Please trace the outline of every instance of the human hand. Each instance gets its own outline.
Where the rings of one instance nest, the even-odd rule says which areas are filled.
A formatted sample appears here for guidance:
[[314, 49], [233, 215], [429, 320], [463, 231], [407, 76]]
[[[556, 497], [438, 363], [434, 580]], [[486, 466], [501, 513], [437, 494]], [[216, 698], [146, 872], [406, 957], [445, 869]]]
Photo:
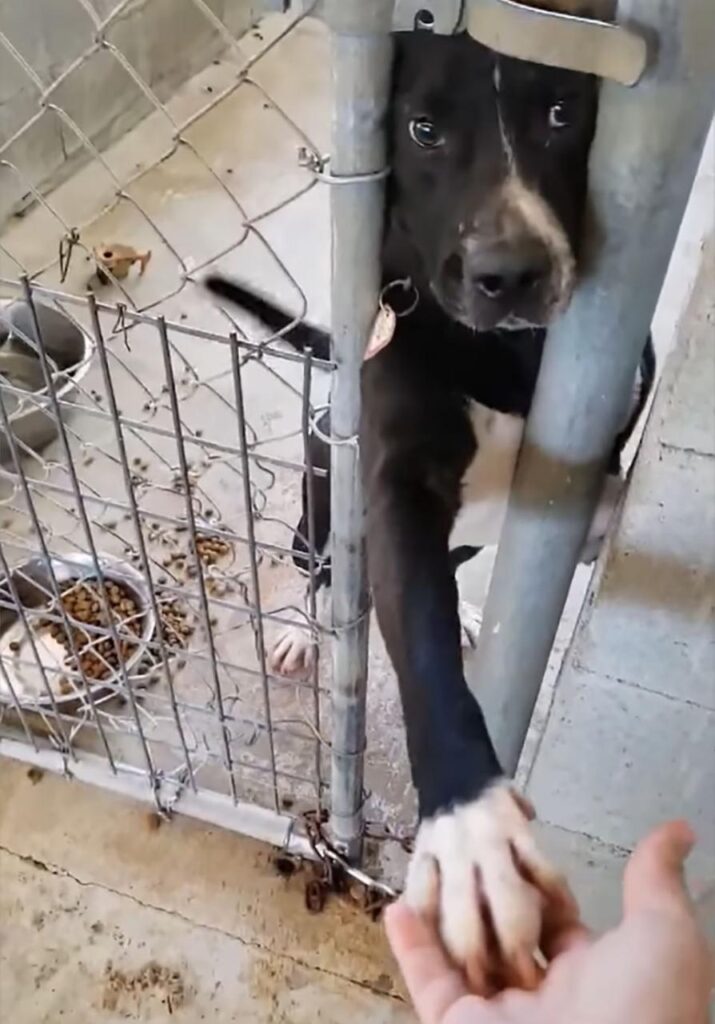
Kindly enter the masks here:
[[399, 903], [387, 909], [386, 932], [422, 1024], [632, 1024], [707, 1024], [709, 991], [713, 980], [713, 965], [707, 942], [699, 930], [683, 879], [683, 866], [695, 840], [689, 827], [682, 822], [668, 824], [650, 834], [637, 848], [627, 866], [624, 879], [622, 924], [598, 939], [591, 938], [581, 923], [567, 922], [546, 938], [544, 952], [550, 962], [543, 984], [535, 991], [505, 990], [491, 1000], [469, 991], [463, 974], [454, 967], [440, 945], [434, 926]]

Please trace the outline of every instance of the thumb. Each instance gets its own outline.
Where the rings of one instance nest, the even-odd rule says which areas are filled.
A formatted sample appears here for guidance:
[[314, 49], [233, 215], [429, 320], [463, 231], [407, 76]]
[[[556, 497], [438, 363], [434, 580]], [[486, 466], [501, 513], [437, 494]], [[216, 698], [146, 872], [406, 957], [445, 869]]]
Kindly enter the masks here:
[[624, 880], [624, 910], [625, 916], [646, 910], [680, 909], [690, 911], [690, 902], [683, 876], [684, 864], [695, 842], [695, 836], [689, 825], [682, 820], [663, 825], [648, 835], [636, 848], [626, 868]]

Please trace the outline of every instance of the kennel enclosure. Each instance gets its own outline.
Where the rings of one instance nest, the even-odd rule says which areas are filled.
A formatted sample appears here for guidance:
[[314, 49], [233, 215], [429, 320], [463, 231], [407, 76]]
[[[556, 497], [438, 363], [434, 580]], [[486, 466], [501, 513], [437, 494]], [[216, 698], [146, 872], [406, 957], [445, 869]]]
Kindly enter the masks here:
[[[12, 69], [14, 119], [0, 143], [0, 288], [0, 408], [2, 553], [0, 557], [0, 752], [153, 802], [159, 814], [181, 811], [306, 855], [313, 853], [302, 816], [327, 817], [334, 848], [358, 861], [367, 817], [383, 814], [384, 802], [366, 810], [369, 599], [364, 561], [358, 439], [360, 363], [378, 302], [383, 195], [389, 169], [383, 128], [389, 95], [392, 30], [452, 32], [461, 28], [508, 54], [597, 73], [604, 78], [591, 189], [606, 241], [567, 315], [550, 332], [472, 675], [506, 766], [514, 770], [602, 475], [603, 463], [627, 396], [712, 115], [712, 21], [706, 0], [623, 0], [618, 4], [562, 3], [529, 6], [504, 0], [423, 4], [357, 0], [310, 3], [267, 15], [270, 5], [182, 0], [181, 13], [165, 0], [65, 0], [34, 27], [12, 3], [0, 20], [3, 67]], [[300, 268], [316, 257], [308, 235], [331, 251], [329, 304], [323, 278], [310, 297], [332, 325], [333, 360], [297, 355], [256, 324], [201, 299], [200, 276], [214, 267], [274, 289], [300, 319], [310, 306]], [[315, 596], [291, 566], [292, 545], [310, 433], [329, 399], [331, 404], [332, 614], [329, 627], [319, 622]], [[304, 682], [272, 673], [267, 649], [281, 629], [297, 630], [327, 652]], [[287, 71], [293, 60], [309, 98], [322, 86], [330, 93], [330, 128], [315, 103], [297, 104]], [[55, 54], [43, 36], [62, 14], [66, 22]], [[305, 543], [311, 568], [320, 564], [310, 515]], [[386, 779], [394, 748], [381, 751]]]

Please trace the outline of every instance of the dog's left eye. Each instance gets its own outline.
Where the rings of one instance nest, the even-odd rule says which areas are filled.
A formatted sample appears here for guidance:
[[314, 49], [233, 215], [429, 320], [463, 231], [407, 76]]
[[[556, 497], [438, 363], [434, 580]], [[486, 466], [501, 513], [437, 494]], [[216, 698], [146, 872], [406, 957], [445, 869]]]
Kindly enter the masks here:
[[552, 105], [549, 111], [549, 118], [548, 116], [549, 127], [554, 130], [562, 129], [568, 126], [569, 123], [566, 104], [562, 101]]
[[421, 147], [429, 149], [441, 146], [444, 142], [444, 138], [439, 132], [434, 122], [426, 117], [419, 117], [411, 120], [409, 124], [409, 133], [414, 142]]

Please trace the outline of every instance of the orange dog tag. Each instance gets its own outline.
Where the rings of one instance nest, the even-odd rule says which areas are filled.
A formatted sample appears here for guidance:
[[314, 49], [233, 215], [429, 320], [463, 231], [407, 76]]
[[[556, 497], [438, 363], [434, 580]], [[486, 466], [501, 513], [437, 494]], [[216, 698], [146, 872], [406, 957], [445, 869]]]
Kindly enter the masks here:
[[397, 320], [396, 312], [388, 305], [381, 301], [372, 329], [364, 355], [364, 361], [371, 359], [389, 344], [394, 336]]

